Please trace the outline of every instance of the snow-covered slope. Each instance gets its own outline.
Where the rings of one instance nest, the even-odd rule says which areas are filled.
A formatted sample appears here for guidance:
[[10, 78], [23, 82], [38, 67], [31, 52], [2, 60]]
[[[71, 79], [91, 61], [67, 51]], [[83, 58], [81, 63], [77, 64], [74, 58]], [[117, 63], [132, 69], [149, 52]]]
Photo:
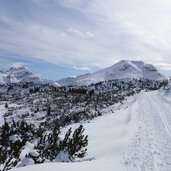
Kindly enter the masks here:
[[79, 76], [74, 79], [68, 78], [60, 80], [59, 83], [64, 84], [78, 84], [76, 85], [87, 84], [96, 83], [101, 81], [105, 81], [117, 79], [132, 78], [140, 79], [141, 78], [153, 80], [160, 80], [166, 78], [161, 74], [160, 74], [158, 70], [152, 65], [151, 64], [147, 64], [141, 61], [131, 61], [123, 60], [119, 62], [105, 69], [104, 69], [92, 74], [87, 74]]
[[[86, 157], [84, 162], [68, 163], [48, 163], [21, 168], [13, 169], [13, 171], [30, 171], [28, 170], [37, 171], [47, 171], [49, 170], [54, 171], [58, 170], [63, 171], [105, 171], [103, 170], [111, 171], [115, 170], [120, 171], [171, 171], [171, 117], [170, 113], [171, 105], [171, 98], [163, 93], [166, 90], [160, 90], [162, 91], [143, 92], [130, 98], [122, 104], [118, 104], [105, 109], [106, 115], [97, 118], [88, 123], [83, 124], [89, 137], [88, 154]], [[77, 127], [77, 125], [73, 125], [73, 127]]]

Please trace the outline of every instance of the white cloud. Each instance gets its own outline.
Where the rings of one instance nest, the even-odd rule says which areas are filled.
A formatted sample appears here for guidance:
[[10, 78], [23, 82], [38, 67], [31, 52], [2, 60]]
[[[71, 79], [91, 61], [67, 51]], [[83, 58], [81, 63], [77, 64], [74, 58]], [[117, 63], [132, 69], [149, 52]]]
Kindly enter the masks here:
[[12, 67], [16, 67], [17, 68], [21, 67], [26, 66], [26, 64], [21, 62], [16, 62], [9, 65]]
[[91, 69], [89, 67], [81, 66], [73, 66], [73, 68], [77, 70], [90, 71]]
[[70, 28], [70, 29], [67, 30], [67, 32], [73, 34], [75, 36], [77, 36], [83, 38], [85, 37], [85, 34], [75, 29]]
[[72, 35], [82, 38], [90, 38], [94, 37], [94, 34], [88, 31], [89, 32], [82, 32], [76, 29], [70, 28], [66, 30], [68, 31], [67, 32], [71, 34]]
[[[161, 64], [163, 69], [169, 70], [171, 62], [170, 54], [171, 34], [171, 1], [167, 0], [142, 0], [138, 1], [132, 0], [127, 1], [109, 0], [65, 0], [61, 1], [57, 0], [53, 0], [54, 4], [49, 6], [49, 2], [44, 1], [34, 0], [38, 6], [38, 10], [32, 11], [30, 8], [31, 14], [24, 14], [29, 18], [25, 19], [12, 18], [11, 15], [3, 14], [1, 8], [5, 8], [0, 6], [1, 14], [0, 21], [4, 24], [0, 26], [0, 48], [1, 52], [6, 52], [19, 55], [43, 59], [53, 63], [70, 65], [75, 66], [81, 66], [83, 63], [90, 68], [95, 67], [101, 68], [106, 67], [121, 59], [138, 60], [142, 60], [156, 64]], [[10, 27], [8, 28], [4, 27], [4, 25]]]
[[94, 34], [90, 32], [87, 32], [85, 33], [87, 37], [92, 38], [94, 37]]
[[155, 65], [160, 69], [164, 71], [171, 71], [171, 64], [163, 63], [156, 63]]

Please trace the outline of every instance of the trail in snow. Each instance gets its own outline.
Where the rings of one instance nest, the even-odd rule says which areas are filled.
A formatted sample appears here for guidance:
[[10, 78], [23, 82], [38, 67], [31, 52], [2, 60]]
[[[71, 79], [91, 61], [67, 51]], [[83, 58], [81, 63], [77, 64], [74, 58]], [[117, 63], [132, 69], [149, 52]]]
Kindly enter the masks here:
[[137, 113], [141, 121], [136, 137], [132, 141], [132, 142], [129, 146], [126, 157], [125, 156], [124, 162], [127, 166], [127, 170], [132, 171], [171, 171], [171, 131], [170, 133], [171, 124], [167, 121], [171, 121], [171, 104], [167, 103], [163, 100], [158, 92], [151, 92], [149, 93], [144, 93], [140, 95], [135, 105], [139, 107], [135, 108], [132, 107], [133, 111]]

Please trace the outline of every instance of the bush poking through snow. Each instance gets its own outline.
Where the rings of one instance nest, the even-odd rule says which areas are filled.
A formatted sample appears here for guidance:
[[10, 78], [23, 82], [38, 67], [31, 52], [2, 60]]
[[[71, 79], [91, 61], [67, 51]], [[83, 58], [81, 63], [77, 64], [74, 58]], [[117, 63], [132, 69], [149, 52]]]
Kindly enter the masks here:
[[[63, 162], [73, 161], [77, 158], [83, 158], [85, 155], [87, 150], [86, 147], [88, 144], [88, 136], [83, 135], [84, 129], [81, 124], [76, 130], [72, 132], [71, 128], [67, 131], [63, 139], [59, 138], [61, 133], [59, 127], [56, 127], [49, 133], [42, 129], [36, 129], [33, 125], [29, 125], [23, 121], [21, 122], [17, 122], [13, 121], [13, 122], [10, 126], [6, 121], [0, 129], [0, 171], [5, 171], [17, 166], [22, 166], [26, 161], [30, 161], [35, 164], [42, 163], [46, 161], [65, 161]], [[33, 148], [27, 148], [28, 144]], [[24, 152], [24, 157], [22, 157]], [[26, 152], [25, 154], [24, 149]]]
[[83, 158], [85, 156], [87, 149], [85, 148], [88, 144], [88, 136], [83, 135], [85, 129], [84, 129], [82, 125], [80, 125], [74, 132], [71, 139], [70, 140], [68, 144], [68, 150], [70, 159], [73, 160], [76, 158]]
[[8, 103], [5, 103], [5, 108], [8, 108]]
[[3, 126], [0, 129], [0, 165], [2, 169], [2, 171], [8, 170], [17, 165], [17, 164], [19, 160], [19, 156], [21, 152], [22, 148], [23, 147], [25, 143], [17, 136], [15, 136], [15, 134], [11, 128], [6, 121]]
[[82, 125], [80, 125], [73, 133], [71, 128], [67, 131], [63, 140], [59, 139], [60, 131], [58, 128], [55, 128], [52, 132], [48, 134], [42, 135], [38, 143], [37, 147], [35, 147], [39, 152], [40, 154], [41, 155], [36, 158], [40, 159], [40, 158], [52, 161], [55, 160], [58, 155], [62, 153], [68, 154], [68, 159], [70, 159], [70, 161], [74, 161], [74, 159], [79, 158], [83, 158], [85, 155], [87, 150], [86, 147], [88, 144], [88, 136], [83, 135], [84, 131], [84, 129]]

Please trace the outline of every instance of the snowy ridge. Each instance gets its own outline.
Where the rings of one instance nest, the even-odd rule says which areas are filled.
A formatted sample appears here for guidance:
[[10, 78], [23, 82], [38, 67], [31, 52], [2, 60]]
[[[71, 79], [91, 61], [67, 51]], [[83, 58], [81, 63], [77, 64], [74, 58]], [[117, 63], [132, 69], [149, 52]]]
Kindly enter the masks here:
[[144, 63], [143, 61], [131, 61], [123, 60], [105, 69], [99, 71], [92, 74], [88, 74], [82, 75], [72, 79], [70, 78], [59, 80], [59, 83], [64, 85], [69, 84], [84, 85], [86, 84], [87, 85], [98, 82], [111, 80], [118, 79], [133, 78], [137, 79], [144, 78], [142, 79], [157, 80], [161, 80], [166, 78], [161, 74], [159, 72], [153, 65]]

